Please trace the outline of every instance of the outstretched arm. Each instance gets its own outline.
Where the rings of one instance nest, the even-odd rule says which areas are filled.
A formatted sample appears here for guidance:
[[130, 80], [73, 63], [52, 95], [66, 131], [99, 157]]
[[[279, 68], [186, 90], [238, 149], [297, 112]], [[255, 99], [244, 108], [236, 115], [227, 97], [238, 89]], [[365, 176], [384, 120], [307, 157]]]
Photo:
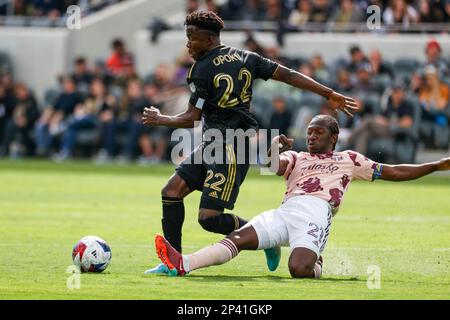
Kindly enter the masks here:
[[148, 108], [144, 108], [142, 119], [143, 125], [156, 126], [163, 126], [179, 128], [190, 128], [194, 127], [194, 122], [201, 120], [202, 110], [197, 108], [190, 104], [189, 103], [188, 109], [184, 112], [180, 114], [173, 116], [161, 115], [160, 111], [156, 108], [152, 107]]
[[436, 171], [443, 171], [450, 170], [450, 156], [434, 162], [416, 165], [403, 164], [399, 165], [389, 165], [383, 164], [381, 179], [391, 181], [404, 181], [416, 179], [424, 176]]
[[330, 107], [334, 109], [338, 109], [344, 112], [349, 116], [353, 116], [351, 112], [356, 112], [358, 109], [356, 102], [353, 98], [342, 95], [323, 85], [309, 77], [302, 74], [296, 71], [285, 67], [286, 66], [279, 65], [272, 77], [272, 79], [286, 83], [297, 88], [313, 92], [327, 99]]

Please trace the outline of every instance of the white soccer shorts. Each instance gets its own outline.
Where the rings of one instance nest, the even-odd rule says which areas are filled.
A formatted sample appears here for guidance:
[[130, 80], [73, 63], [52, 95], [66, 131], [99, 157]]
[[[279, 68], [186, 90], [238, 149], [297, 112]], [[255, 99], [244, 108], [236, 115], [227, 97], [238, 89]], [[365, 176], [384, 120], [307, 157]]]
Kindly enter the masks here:
[[263, 212], [248, 222], [244, 227], [253, 226], [257, 234], [259, 242], [258, 249], [265, 249], [280, 246], [289, 246], [292, 250], [299, 247], [307, 248], [315, 252], [318, 258], [323, 251], [327, 242], [331, 226], [332, 214], [330, 205], [325, 201], [317, 197], [304, 195], [290, 197], [285, 203], [283, 203], [279, 208]]

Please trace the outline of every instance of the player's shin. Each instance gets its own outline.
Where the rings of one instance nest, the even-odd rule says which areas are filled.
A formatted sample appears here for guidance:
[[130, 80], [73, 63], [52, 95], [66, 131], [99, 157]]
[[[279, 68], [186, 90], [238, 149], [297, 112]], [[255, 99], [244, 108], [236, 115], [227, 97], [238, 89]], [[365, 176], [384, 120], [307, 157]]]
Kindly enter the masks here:
[[213, 245], [204, 248], [192, 254], [188, 255], [183, 255], [183, 261], [184, 269], [188, 272], [193, 270], [210, 266], [223, 264], [229, 261], [238, 255], [238, 250], [235, 244], [229, 239], [226, 238]]
[[181, 253], [182, 248], [181, 247], [182, 227], [184, 220], [185, 214], [185, 210], [184, 206], [183, 199], [176, 198], [172, 197], [168, 197], [162, 196], [162, 204], [163, 214], [162, 225], [164, 236], [169, 242], [177, 251]]

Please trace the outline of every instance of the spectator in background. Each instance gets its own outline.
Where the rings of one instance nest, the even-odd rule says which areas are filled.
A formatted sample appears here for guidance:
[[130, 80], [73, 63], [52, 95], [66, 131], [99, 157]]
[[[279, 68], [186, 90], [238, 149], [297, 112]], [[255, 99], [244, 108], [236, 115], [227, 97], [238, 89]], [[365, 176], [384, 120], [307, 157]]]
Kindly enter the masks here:
[[[139, 139], [139, 145], [142, 151], [142, 155], [138, 161], [141, 165], [157, 163], [163, 160], [167, 149], [167, 143], [169, 139], [167, 127], [146, 127], [141, 131], [143, 133]], [[149, 83], [144, 86], [144, 96], [149, 105], [151, 105], [161, 110], [163, 106], [162, 104], [158, 102], [158, 88], [153, 84]]]
[[149, 105], [147, 100], [143, 97], [142, 90], [142, 86], [140, 80], [131, 80], [128, 84], [126, 94], [119, 103], [119, 107], [116, 111], [112, 120], [106, 124], [105, 131], [105, 140], [102, 148], [106, 150], [109, 157], [116, 155], [119, 149], [119, 135], [126, 135], [125, 144], [123, 147], [123, 154], [118, 160], [122, 162], [130, 162], [135, 158], [138, 152], [138, 142], [145, 126], [142, 125], [141, 119], [141, 115], [144, 108]]
[[9, 93], [11, 92], [6, 89], [6, 85], [3, 82], [3, 76], [0, 76], [0, 145], [2, 144], [4, 137], [5, 126], [6, 124], [12, 116], [15, 102], [14, 95]]
[[426, 58], [425, 62], [422, 66], [422, 69], [429, 65], [433, 65], [439, 72], [441, 77], [450, 76], [450, 69], [448, 64], [442, 57], [442, 51], [441, 47], [439, 43], [436, 39], [431, 39], [426, 45], [425, 50]]
[[72, 114], [77, 104], [81, 103], [83, 99], [82, 95], [78, 91], [75, 83], [72, 78], [67, 76], [62, 76], [61, 81], [63, 87], [63, 91], [56, 100], [55, 104], [53, 108], [55, 112], [61, 112], [63, 117], [66, 118]]
[[9, 154], [14, 158], [25, 155], [26, 156], [31, 156], [34, 152], [34, 142], [31, 136], [35, 123], [39, 116], [39, 112], [36, 100], [27, 87], [22, 83], [17, 83], [15, 87], [15, 101], [11, 118], [7, 119], [4, 129], [3, 140], [0, 147], [0, 156], [5, 156]]
[[142, 123], [141, 118], [144, 108], [150, 105], [143, 95], [142, 84], [140, 80], [133, 80], [128, 83], [127, 92], [126, 96], [122, 100], [122, 108], [128, 108], [130, 115], [130, 125], [129, 129], [128, 138], [125, 147], [125, 155], [127, 160], [131, 161], [137, 156], [139, 144], [138, 143], [146, 127]]
[[375, 5], [379, 7], [380, 8], [380, 12], [383, 12], [385, 9], [387, 5], [389, 0], [356, 0], [356, 1], [361, 9], [365, 11], [366, 10], [368, 6]]
[[191, 68], [194, 62], [192, 58], [189, 54], [187, 49], [186, 47], [181, 55], [177, 57], [176, 64], [176, 69], [174, 73], [173, 80], [174, 85], [179, 86], [184, 86], [185, 84], [186, 79]]
[[81, 94], [77, 92], [75, 83], [71, 77], [66, 76], [61, 79], [63, 91], [56, 100], [54, 106], [46, 108], [43, 112], [36, 126], [36, 134], [37, 152], [39, 156], [47, 155], [53, 146], [55, 139], [61, 135], [66, 128], [66, 121], [73, 113], [77, 105], [83, 102], [83, 98]]
[[129, 66], [134, 64], [132, 54], [128, 52], [122, 39], [115, 39], [112, 43], [112, 47], [113, 51], [109, 58], [107, 59], [106, 66], [109, 71], [115, 76], [120, 76], [124, 74], [124, 70]]
[[371, 68], [371, 75], [374, 76], [384, 76], [388, 77], [392, 80], [394, 78], [394, 74], [392, 68], [385, 62], [384, 62], [380, 51], [378, 50], [372, 50], [369, 55], [369, 61]]
[[424, 82], [419, 91], [419, 98], [422, 108], [421, 136], [427, 143], [431, 142], [437, 147], [444, 147], [448, 142], [448, 137], [443, 137], [439, 135], [449, 134], [444, 129], [441, 133], [440, 128], [448, 128], [450, 115], [450, 104], [449, 106], [450, 91], [449, 87], [444, 83], [440, 81], [439, 72], [433, 65], [430, 65], [425, 68]]
[[205, 0], [205, 9], [208, 11], [212, 11], [219, 15], [219, 16], [223, 18], [227, 17], [228, 13], [225, 7], [218, 4], [220, 2], [216, 0]]
[[353, 90], [353, 85], [351, 79], [350, 73], [346, 69], [342, 68], [337, 71], [337, 73], [336, 82], [334, 86], [335, 90], [338, 92], [342, 92], [347, 95], [350, 95]]
[[364, 63], [369, 63], [369, 61], [362, 51], [359, 46], [355, 45], [352, 45], [349, 50], [350, 56], [350, 60], [346, 67], [347, 70], [350, 74], [352, 77], [352, 74], [356, 73], [358, 68]]
[[[114, 153], [115, 143], [114, 141], [115, 137], [110, 137], [111, 128], [112, 124], [119, 112], [119, 108], [118, 99], [114, 95], [106, 93], [106, 95], [101, 98], [102, 107], [98, 115], [97, 120], [98, 126], [100, 131], [99, 138], [99, 150], [97, 154], [94, 158], [94, 160], [97, 164], [108, 163], [112, 161], [115, 154]], [[100, 102], [100, 98], [95, 99]]]
[[243, 9], [245, 5], [246, 0], [228, 0], [226, 1], [219, 1], [221, 18], [225, 21], [238, 20], [242, 20]]
[[429, 119], [434, 118], [435, 113], [438, 112], [444, 111], [447, 107], [449, 103], [449, 87], [444, 83], [440, 81], [439, 72], [434, 66], [430, 65], [424, 69], [425, 79], [424, 83], [419, 92], [419, 99], [424, 109], [422, 114], [424, 119]]
[[14, 83], [12, 75], [8, 72], [1, 74], [0, 75], [0, 85], [2, 85], [5, 91], [5, 96], [9, 99], [14, 99], [15, 91]]
[[444, 9], [444, 11], [446, 15], [446, 22], [449, 22], [450, 20], [450, 0], [445, 0], [444, 5], [443, 3]]
[[311, 15], [310, 22], [317, 23], [325, 23], [329, 21], [331, 17], [332, 13], [332, 7], [330, 4], [329, 0], [313, 0], [313, 9]]
[[432, 39], [427, 42], [425, 49], [425, 60], [411, 76], [410, 83], [410, 88], [414, 93], [419, 94], [419, 92], [424, 85], [423, 81], [424, 77], [425, 69], [430, 65], [434, 66], [438, 70], [440, 78], [446, 77], [450, 77], [450, 68], [448, 64], [442, 57], [442, 51], [441, 47], [439, 43], [436, 39]]
[[92, 69], [93, 78], [97, 78], [102, 80], [106, 87], [108, 87], [113, 83], [114, 79], [114, 77], [112, 73], [108, 70], [106, 66], [105, 61], [99, 59], [99, 60], [95, 61], [95, 62]]
[[78, 1], [74, 0], [32, 0], [34, 9], [33, 15], [41, 16], [45, 16], [49, 17], [54, 18], [62, 16], [70, 5], [77, 5]]
[[122, 69], [121, 73], [115, 76], [113, 83], [115, 86], [119, 86], [122, 89], [126, 89], [128, 84], [131, 80], [139, 80], [139, 77], [136, 72], [134, 64], [132, 61], [127, 59], [123, 61]]
[[279, 134], [288, 135], [288, 130], [290, 126], [291, 122], [291, 113], [287, 107], [285, 98], [282, 96], [275, 96], [272, 101], [273, 111], [270, 120], [270, 129], [279, 129]]
[[385, 11], [383, 13], [383, 21], [388, 25], [396, 24], [400, 24], [407, 28], [410, 24], [414, 24], [419, 22], [419, 16], [415, 8], [404, 1], [406, 0], [391, 0]]
[[340, 4], [336, 11], [331, 19], [336, 25], [336, 30], [346, 30], [349, 24], [354, 23], [360, 22], [364, 21], [365, 17], [364, 13], [361, 10], [356, 3], [352, 0], [340, 0]]
[[60, 152], [52, 159], [59, 162], [65, 160], [73, 156], [73, 154], [77, 138], [80, 132], [92, 130], [97, 127], [97, 117], [102, 110], [106, 108], [105, 103], [106, 89], [101, 79], [94, 79], [91, 83], [89, 90], [89, 95], [83, 103], [77, 104], [71, 117], [67, 120], [67, 128], [62, 135], [61, 148]]
[[[177, 67], [171, 64], [159, 64], [150, 77], [146, 80], [157, 88], [157, 94], [151, 99], [155, 99], [155, 103], [164, 107], [164, 113], [171, 115], [175, 115], [184, 111], [186, 107], [186, 103], [188, 103], [190, 91], [187, 90], [184, 79], [182, 87], [178, 81], [182, 79], [176, 78]], [[162, 106], [161, 102], [165, 102]]]
[[283, 18], [282, 14], [282, 10], [280, 0], [266, 0], [265, 5], [266, 3], [266, 8], [265, 13], [264, 20], [268, 21], [272, 21], [276, 22], [281, 20]]
[[207, 11], [211, 11], [217, 14], [219, 14], [219, 8], [217, 4], [216, 4], [214, 0], [205, 0], [205, 8]]
[[353, 86], [353, 94], [361, 98], [366, 97], [372, 95], [378, 95], [381, 93], [379, 88], [374, 82], [371, 76], [371, 67], [369, 63], [361, 63], [357, 69], [356, 76], [356, 80]]
[[150, 78], [152, 83], [161, 91], [169, 90], [173, 88], [173, 83], [174, 69], [172, 65], [162, 63], [162, 64], [157, 65], [154, 71], [154, 72]]
[[[33, 15], [33, 6], [29, 1], [23, 0], [13, 0], [12, 3], [14, 10], [14, 15], [19, 16], [26, 16]], [[3, 7], [4, 8], [4, 12], [2, 12], [2, 15], [6, 15], [8, 12], [7, 8], [6, 10], [6, 5], [4, 5], [0, 7], [0, 8]]]
[[189, 14], [196, 11], [200, 9], [199, 1], [197, 0], [186, 0], [185, 9], [186, 10], [186, 14]]
[[264, 1], [260, 0], [245, 0], [245, 4], [241, 11], [240, 10], [240, 15], [242, 20], [253, 21], [259, 21], [263, 20], [265, 16], [265, 12]]
[[309, 22], [311, 17], [312, 11], [312, 5], [310, 1], [308, 0], [298, 0], [297, 3], [296, 7], [290, 14], [288, 18], [288, 22], [290, 26], [299, 27], [303, 26], [304, 25]]
[[314, 76], [315, 74], [315, 79], [322, 83], [329, 84], [331, 80], [331, 77], [330, 72], [324, 61], [322, 56], [320, 54], [316, 54], [310, 59], [310, 64], [313, 70]]
[[421, 23], [441, 23], [445, 22], [445, 9], [444, 11], [443, 1], [435, 1], [423, 0], [419, 0], [418, 7], [419, 19]]
[[111, 96], [108, 100], [108, 107], [100, 113], [99, 118], [101, 125], [101, 138], [100, 150], [96, 160], [99, 162], [105, 162], [114, 158], [119, 151], [119, 135], [123, 135], [128, 134], [130, 125], [130, 111], [127, 104], [122, 101], [121, 103], [116, 100], [114, 96]]
[[82, 92], [88, 94], [90, 85], [94, 77], [93, 73], [88, 69], [87, 63], [85, 58], [80, 56], [81, 57], [76, 58], [74, 62], [74, 68], [73, 72], [71, 76], [76, 85], [79, 92]]
[[397, 83], [392, 87], [392, 92], [389, 98], [386, 110], [380, 115], [374, 115], [364, 118], [358, 126], [353, 131], [349, 138], [349, 147], [358, 152], [365, 152], [362, 154], [367, 154], [369, 143], [372, 139], [379, 138], [390, 138], [394, 139], [397, 128], [407, 129], [412, 127], [414, 110], [412, 105], [406, 100], [406, 91], [402, 84]]

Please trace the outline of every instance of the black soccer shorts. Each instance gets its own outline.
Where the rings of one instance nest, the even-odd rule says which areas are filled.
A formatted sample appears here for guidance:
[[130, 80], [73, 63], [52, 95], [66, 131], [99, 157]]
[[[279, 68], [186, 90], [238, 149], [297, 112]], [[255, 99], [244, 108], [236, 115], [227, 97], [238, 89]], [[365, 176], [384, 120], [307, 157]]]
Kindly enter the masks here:
[[222, 144], [223, 161], [218, 161], [221, 163], [208, 163], [203, 156], [204, 154], [205, 145], [201, 144], [176, 168], [176, 172], [186, 183], [191, 190], [198, 190], [202, 192], [200, 204], [200, 208], [222, 211], [226, 208], [232, 210], [239, 193], [239, 189], [247, 174], [249, 167], [248, 161], [242, 164], [238, 163], [236, 155], [236, 148], [231, 144]]

